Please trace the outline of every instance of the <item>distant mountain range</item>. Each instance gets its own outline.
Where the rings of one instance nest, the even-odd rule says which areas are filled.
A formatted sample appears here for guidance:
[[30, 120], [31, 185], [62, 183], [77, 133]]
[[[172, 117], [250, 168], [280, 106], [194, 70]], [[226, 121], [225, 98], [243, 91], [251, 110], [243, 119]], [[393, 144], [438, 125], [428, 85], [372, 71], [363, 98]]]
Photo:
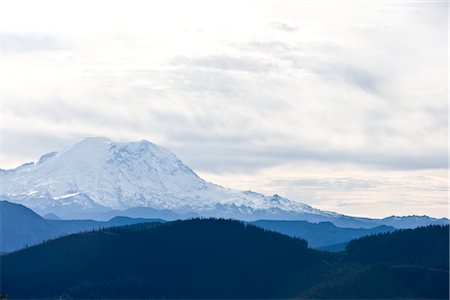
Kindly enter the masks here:
[[107, 221], [83, 220], [68, 220], [54, 219], [55, 215], [50, 219], [45, 219], [23, 205], [11, 203], [7, 201], [0, 201], [0, 253], [14, 251], [38, 244], [48, 240], [74, 233], [96, 230], [113, 227], [140, 223], [159, 222], [166, 222], [159, 219], [150, 219], [121, 217], [115, 217]]
[[[135, 218], [123, 216], [116, 216], [107, 221], [100, 221], [87, 219], [83, 220], [63, 220], [54, 215], [48, 215], [44, 218], [40, 216], [25, 206], [4, 201], [0, 201], [0, 211], [1, 215], [0, 222], [0, 252], [10, 252], [41, 243], [45, 241], [70, 234], [102, 229], [106, 228], [143, 223], [164, 223], [168, 220], [153, 218]], [[302, 238], [308, 242], [309, 247], [316, 248], [320, 248], [331, 251], [341, 251], [345, 250], [346, 243], [354, 239], [365, 236], [382, 233], [396, 231], [395, 227], [383, 225], [368, 229], [364, 228], [344, 228], [338, 227], [329, 222], [310, 223], [306, 221], [260, 220], [245, 223], [269, 230], [295, 237]]]
[[0, 293], [14, 299], [261, 299], [398, 299], [449, 299], [449, 226], [433, 226], [397, 231], [363, 238], [349, 242], [347, 251], [339, 254], [326, 253], [308, 248], [306, 241], [263, 229], [237, 221], [213, 219], [194, 219], [162, 223], [143, 223], [72, 235], [57, 239], [19, 251], [1, 256], [0, 276]]
[[167, 220], [184, 219], [198, 216], [231, 218], [248, 221], [254, 221], [259, 219], [280, 220], [302, 220], [315, 223], [322, 222], [330, 222], [340, 227], [359, 228], [371, 228], [384, 225], [400, 228], [406, 228], [434, 224], [448, 224], [448, 219], [435, 219], [424, 216], [402, 217], [392, 217], [385, 219], [358, 218], [318, 209], [277, 195], [267, 196], [250, 191], [237, 191], [225, 188], [203, 180], [190, 168], [184, 164], [170, 151], [147, 141], [124, 143], [113, 142], [104, 138], [86, 138], [64, 150], [43, 155], [37, 163], [28, 163], [11, 170], [0, 170], [0, 195], [4, 200], [25, 205], [41, 215], [51, 214], [64, 219], [85, 219], [108, 220], [116, 216], [126, 216], [136, 218], [158, 218]]
[[0, 252], [8, 252], [23, 248], [28, 245], [32, 245], [40, 243], [47, 239], [54, 238], [63, 234], [58, 229], [31, 210], [21, 205], [10, 203], [6, 201], [0, 201]]
[[250, 224], [269, 230], [304, 239], [308, 241], [308, 245], [313, 248], [319, 248], [344, 243], [360, 237], [365, 236], [389, 232], [396, 231], [394, 227], [382, 225], [370, 229], [360, 228], [341, 228], [336, 226], [330, 222], [311, 223], [304, 221], [287, 221], [265, 220], [258, 220], [260, 221], [251, 222]]

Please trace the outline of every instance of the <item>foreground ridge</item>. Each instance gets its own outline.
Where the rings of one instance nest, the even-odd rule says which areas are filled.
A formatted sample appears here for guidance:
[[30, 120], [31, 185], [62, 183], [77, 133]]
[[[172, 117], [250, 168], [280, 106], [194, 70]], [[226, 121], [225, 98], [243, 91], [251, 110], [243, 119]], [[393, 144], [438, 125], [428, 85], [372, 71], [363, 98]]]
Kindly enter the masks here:
[[[448, 247], [449, 226], [432, 226], [377, 235], [350, 242], [347, 251], [340, 254], [332, 254], [308, 249], [306, 241], [266, 230], [237, 221], [220, 219], [193, 219], [166, 223], [144, 223], [72, 235], [2, 256], [1, 273], [1, 292], [13, 298], [53, 298], [96, 299], [155, 298], [188, 299], [313, 298], [349, 298], [353, 299], [372, 298], [384, 299], [407, 298], [448, 299]], [[28, 268], [31, 261], [34, 268]]]

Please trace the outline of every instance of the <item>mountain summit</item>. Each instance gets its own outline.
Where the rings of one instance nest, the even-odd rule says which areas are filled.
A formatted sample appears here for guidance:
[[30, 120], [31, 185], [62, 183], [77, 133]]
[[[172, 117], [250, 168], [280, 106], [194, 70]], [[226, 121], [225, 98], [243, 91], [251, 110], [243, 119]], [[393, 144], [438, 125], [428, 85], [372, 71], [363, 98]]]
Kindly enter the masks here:
[[21, 203], [39, 212], [54, 213], [62, 216], [79, 215], [85, 212], [98, 212], [110, 210], [121, 210], [138, 207], [146, 207], [159, 210], [170, 210], [181, 214], [192, 213], [211, 216], [238, 217], [246, 219], [253, 219], [252, 215], [264, 213], [266, 217], [277, 215], [295, 215], [299, 213], [328, 216], [335, 214], [318, 210], [304, 204], [291, 201], [276, 195], [269, 197], [256, 193], [235, 191], [207, 182], [201, 178], [171, 152], [148, 141], [121, 143], [111, 141], [105, 138], [96, 137], [83, 139], [61, 152], [53, 152], [42, 156], [37, 163], [29, 163], [12, 170], [6, 170], [0, 173], [0, 194], [12, 201]]
[[124, 143], [114, 142], [105, 138], [95, 137], [84, 139], [59, 152], [52, 152], [44, 155], [35, 163], [28, 163], [11, 170], [0, 170], [0, 198], [24, 205], [43, 215], [50, 213], [66, 218], [86, 218], [107, 219], [119, 215], [126, 215], [132, 217], [145, 217], [169, 219], [198, 216], [234, 218], [244, 220], [270, 219], [285, 220], [303, 220], [311, 222], [328, 221], [342, 227], [370, 228], [385, 224], [400, 228], [431, 224], [449, 223], [447, 219], [435, 219], [424, 217], [400, 217], [381, 219], [356, 218], [316, 209], [308, 205], [284, 198], [278, 195], [268, 196], [249, 191], [235, 191], [203, 180], [171, 152], [164, 148], [145, 140], [136, 142]]

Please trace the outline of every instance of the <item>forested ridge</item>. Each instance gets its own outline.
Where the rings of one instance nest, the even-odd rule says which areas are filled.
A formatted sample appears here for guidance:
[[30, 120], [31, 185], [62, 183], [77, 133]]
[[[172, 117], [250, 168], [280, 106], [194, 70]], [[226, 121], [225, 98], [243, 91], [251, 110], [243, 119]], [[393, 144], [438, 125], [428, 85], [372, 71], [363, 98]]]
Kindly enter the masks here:
[[310, 249], [306, 241], [231, 220], [215, 219], [193, 219], [162, 224], [147, 223], [118, 227], [72, 235], [2, 256], [1, 261], [1, 292], [11, 298], [162, 298], [371, 298], [448, 298], [448, 226], [432, 226], [410, 230], [404, 230], [362, 238], [349, 243], [347, 252], [333, 254]]

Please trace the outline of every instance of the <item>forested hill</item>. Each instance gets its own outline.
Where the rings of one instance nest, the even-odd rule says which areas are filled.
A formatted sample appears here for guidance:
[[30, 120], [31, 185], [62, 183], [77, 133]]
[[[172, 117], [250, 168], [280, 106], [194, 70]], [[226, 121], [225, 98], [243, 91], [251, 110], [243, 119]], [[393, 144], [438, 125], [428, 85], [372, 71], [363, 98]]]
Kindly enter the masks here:
[[[448, 244], [448, 227], [434, 226], [363, 238], [350, 243], [348, 251], [341, 254], [332, 254], [309, 249], [305, 241], [235, 221], [216, 219], [196, 219], [162, 224], [146, 223], [71, 235], [1, 257], [1, 292], [12, 298], [88, 298], [92, 299], [109, 298], [202, 298], [207, 299], [266, 298], [433, 298], [448, 299], [448, 254], [443, 244]], [[367, 259], [372, 253], [363, 254], [370, 247], [376, 256], [373, 260]], [[406, 253], [401, 258], [395, 253]], [[424, 248], [418, 244], [428, 244]]]
[[318, 253], [308, 249], [306, 241], [265, 230], [236, 221], [209, 219], [195, 219], [187, 221], [178, 221], [158, 226], [141, 224], [73, 235], [58, 239], [21, 251], [3, 256], [1, 267], [2, 292], [14, 298], [50, 298], [68, 295], [74, 298], [258, 298], [293, 296], [295, 292], [284, 286], [294, 280], [305, 283], [314, 271], [329, 268]]
[[402, 230], [365, 237], [351, 241], [347, 246], [347, 251], [341, 254], [341, 263], [331, 272], [325, 275], [321, 282], [300, 293], [299, 298], [321, 298], [382, 299], [403, 298], [410, 299], [414, 298], [425, 299], [449, 299], [449, 226], [432, 225], [431, 226]]
[[440, 269], [449, 269], [449, 226], [430, 225], [432, 226], [421, 227], [414, 229], [405, 229], [393, 232], [364, 237], [351, 241], [347, 247], [348, 255], [354, 260], [363, 263], [386, 263], [423, 265]]
[[22, 205], [11, 203], [7, 201], [0, 201], [0, 252], [7, 252], [16, 250], [26, 246], [36, 244], [48, 239], [63, 235], [63, 233], [32, 210]]

